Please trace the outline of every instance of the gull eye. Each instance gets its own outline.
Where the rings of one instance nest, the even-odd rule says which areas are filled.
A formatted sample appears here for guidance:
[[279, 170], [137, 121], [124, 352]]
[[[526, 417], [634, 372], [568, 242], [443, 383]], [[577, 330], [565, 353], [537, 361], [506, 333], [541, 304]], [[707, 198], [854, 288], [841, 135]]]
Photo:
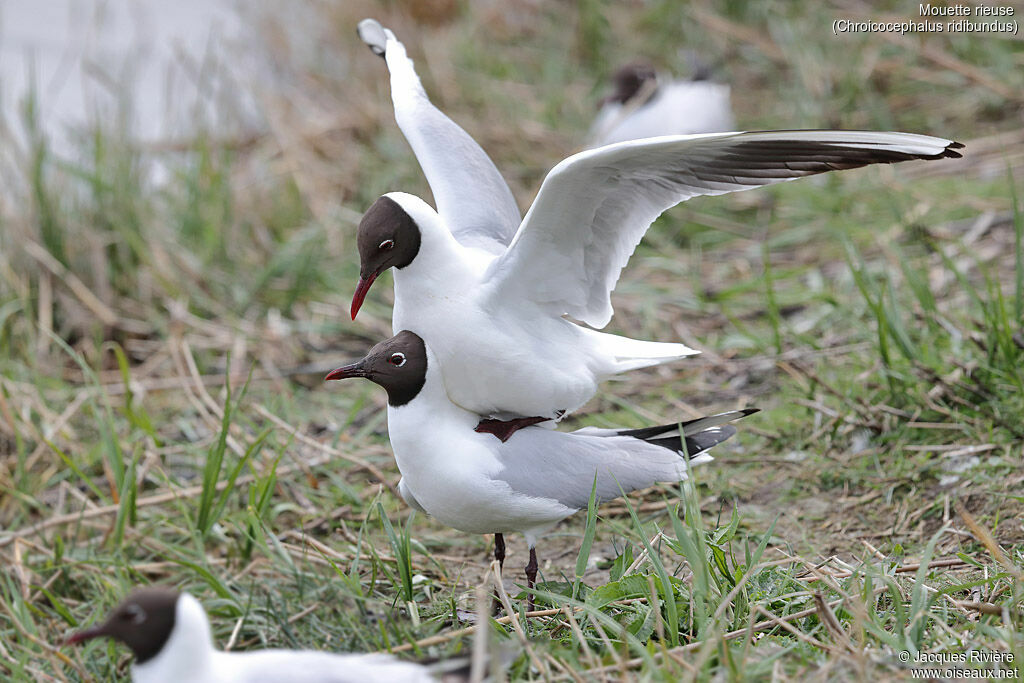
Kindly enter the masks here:
[[137, 604], [126, 605], [121, 615], [121, 620], [135, 624], [139, 624], [146, 620], [146, 612]]
[[402, 367], [406, 362], [406, 357], [402, 352], [398, 352], [391, 355], [388, 360], [389, 363], [397, 367]]
[[394, 240], [390, 239], [385, 239], [387, 240], [382, 241], [379, 246], [379, 250], [387, 251], [393, 248], [394, 244]]

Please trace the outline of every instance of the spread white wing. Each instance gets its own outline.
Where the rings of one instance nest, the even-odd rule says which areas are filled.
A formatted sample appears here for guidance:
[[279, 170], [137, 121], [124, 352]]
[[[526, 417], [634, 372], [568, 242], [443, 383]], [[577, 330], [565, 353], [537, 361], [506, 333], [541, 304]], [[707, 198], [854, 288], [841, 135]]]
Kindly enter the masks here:
[[520, 224], [521, 214], [511, 190], [485, 151], [458, 125], [431, 103], [402, 44], [390, 31], [371, 18], [359, 23], [358, 34], [375, 53], [385, 58], [390, 74], [392, 97], [397, 123], [411, 146], [433, 193], [438, 213], [460, 243], [499, 253], [508, 245]]
[[507, 250], [492, 263], [486, 277], [487, 294], [496, 305], [526, 299], [558, 315], [566, 314], [600, 329], [605, 326], [613, 314], [610, 295], [626, 263], [651, 223], [665, 210], [692, 197], [725, 194], [833, 170], [854, 168], [871, 164], [960, 156], [955, 150], [963, 146], [950, 140], [904, 133], [843, 131], [773, 131], [661, 137], [625, 142], [582, 152], [564, 160], [548, 173], [535, 200]]

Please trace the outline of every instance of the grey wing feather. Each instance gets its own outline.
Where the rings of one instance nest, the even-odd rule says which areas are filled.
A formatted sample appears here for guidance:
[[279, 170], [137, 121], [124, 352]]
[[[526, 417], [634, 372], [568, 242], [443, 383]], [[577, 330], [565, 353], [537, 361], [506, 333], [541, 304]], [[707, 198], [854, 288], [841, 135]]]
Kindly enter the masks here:
[[[578, 435], [539, 429], [522, 430], [502, 446], [499, 454], [504, 466], [494, 477], [508, 484], [514, 491], [529, 496], [554, 500], [570, 508], [579, 509], [586, 507], [596, 476], [598, 500], [611, 500], [631, 491], [649, 487], [656, 483], [685, 479], [688, 465], [679, 452], [634, 438], [615, 436], [610, 437]], [[689, 461], [691, 466], [711, 460], [708, 456], [700, 456]]]
[[505, 482], [515, 491], [530, 496], [553, 499], [568, 507], [578, 509], [586, 506], [596, 478], [597, 495], [600, 500], [609, 500], [634, 490], [648, 487], [659, 482], [685, 480], [689, 468], [712, 459], [706, 451], [736, 434], [736, 428], [728, 423], [759, 411], [755, 408], [730, 411], [675, 424], [630, 430], [601, 429], [590, 427], [568, 433], [531, 428], [522, 430], [499, 451], [504, 467], [495, 478]]

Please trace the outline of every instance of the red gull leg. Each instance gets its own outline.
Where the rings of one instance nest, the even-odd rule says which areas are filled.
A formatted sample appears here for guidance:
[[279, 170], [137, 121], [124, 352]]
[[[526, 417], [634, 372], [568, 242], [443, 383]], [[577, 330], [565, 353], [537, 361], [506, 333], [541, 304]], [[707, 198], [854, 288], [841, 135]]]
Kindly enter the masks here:
[[[529, 562], [525, 568], [525, 572], [527, 579], [527, 587], [532, 591], [535, 585], [538, 568], [538, 563], [535, 548], [531, 547]], [[534, 596], [532, 592], [528, 594], [527, 612], [532, 612], [535, 608]]]
[[504, 539], [502, 533], [496, 533], [494, 536], [495, 545], [494, 550], [494, 557], [499, 563], [499, 572], [503, 567], [503, 562], [506, 555], [506, 551]]
[[[502, 533], [496, 533], [494, 536], [495, 545], [494, 550], [494, 558], [499, 562], [499, 580], [501, 580], [501, 572], [506, 554], [505, 542]], [[497, 589], [496, 588], [492, 598], [492, 614], [496, 615], [500, 613], [502, 606]]]

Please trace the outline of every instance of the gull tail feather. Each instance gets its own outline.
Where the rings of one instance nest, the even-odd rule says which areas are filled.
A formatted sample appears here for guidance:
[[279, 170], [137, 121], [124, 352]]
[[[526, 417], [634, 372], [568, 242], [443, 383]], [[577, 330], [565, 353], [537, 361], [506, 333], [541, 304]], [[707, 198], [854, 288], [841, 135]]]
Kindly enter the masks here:
[[637, 340], [616, 335], [592, 331], [603, 367], [599, 368], [598, 372], [606, 377], [632, 370], [666, 363], [701, 353], [680, 343], [668, 343]]

